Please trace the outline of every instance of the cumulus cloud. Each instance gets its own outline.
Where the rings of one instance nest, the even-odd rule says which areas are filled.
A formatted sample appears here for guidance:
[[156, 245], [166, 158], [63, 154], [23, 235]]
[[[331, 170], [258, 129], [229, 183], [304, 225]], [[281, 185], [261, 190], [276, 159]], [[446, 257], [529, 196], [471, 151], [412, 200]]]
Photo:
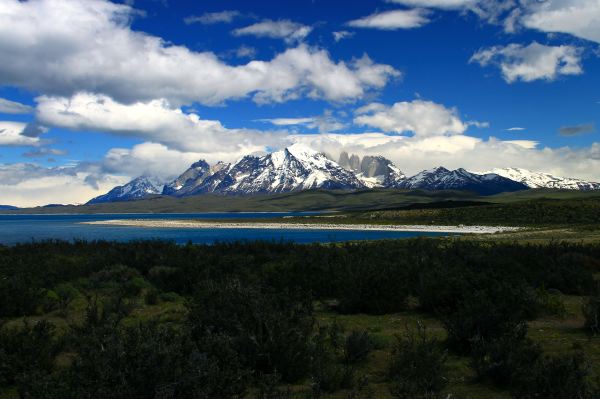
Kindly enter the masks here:
[[0, 164], [0, 181], [1, 203], [23, 207], [39, 206], [51, 203], [61, 203], [65, 204], [78, 203], [83, 203], [96, 196], [105, 193], [115, 186], [126, 182], [127, 178], [120, 176], [113, 176], [105, 175], [99, 179], [95, 179], [95, 184], [90, 184], [89, 179], [90, 173], [79, 167], [59, 167], [49, 168], [30, 163], [17, 163], [13, 164]]
[[578, 75], [583, 73], [581, 62], [581, 49], [576, 47], [567, 45], [555, 46], [548, 46], [533, 42], [529, 45], [511, 44], [504, 46], [497, 46], [480, 50], [471, 57], [470, 62], [479, 64], [483, 66], [494, 64], [500, 67], [503, 77], [509, 84], [517, 81], [530, 82], [536, 80], [554, 80], [561, 75]]
[[9, 114], [28, 114], [33, 112], [33, 108], [27, 105], [17, 102], [1, 98], [0, 97], [0, 113]]
[[565, 177], [576, 177], [600, 182], [600, 143], [595, 143], [589, 147], [581, 149], [573, 149], [569, 147], [557, 148], [540, 148], [538, 142], [527, 140], [504, 141], [493, 137], [485, 139], [464, 135], [440, 136], [408, 136], [388, 135], [381, 133], [354, 134], [298, 135], [293, 138], [336, 157], [342, 151], [363, 155], [382, 155], [390, 159], [404, 172], [409, 175], [415, 174], [422, 170], [441, 165], [453, 169], [463, 167], [469, 170], [488, 170], [492, 168], [512, 166], [537, 171], [542, 171]]
[[386, 30], [411, 29], [422, 27], [430, 22], [429, 18], [427, 17], [429, 13], [428, 10], [416, 8], [417, 9], [403, 10], [394, 10], [375, 13], [365, 17], [350, 21], [346, 24], [349, 26], [359, 28], [368, 28]]
[[103, 132], [116, 135], [135, 137], [162, 144], [181, 151], [202, 152], [219, 152], [226, 149], [233, 154], [261, 151], [281, 139], [281, 134], [240, 129], [227, 129], [219, 121], [202, 119], [195, 113], [184, 113], [180, 108], [172, 108], [166, 100], [155, 100], [130, 104], [119, 103], [107, 96], [88, 93], [80, 93], [70, 98], [41, 96], [36, 99], [38, 103], [36, 114], [37, 119], [45, 125], [75, 130]]
[[344, 39], [350, 38], [350, 37], [354, 36], [354, 32], [352, 32], [343, 30], [341, 31], [336, 31], [332, 32], [333, 37], [335, 42], [338, 42]]
[[321, 116], [294, 118], [282, 118], [260, 119], [256, 121], [268, 123], [276, 126], [292, 128], [300, 126], [310, 129], [315, 129], [320, 133], [326, 133], [338, 131], [348, 126], [336, 118], [330, 110], [326, 110]]
[[27, 158], [33, 158], [53, 156], [57, 156], [66, 155], [68, 151], [58, 149], [50, 148], [39, 148], [34, 150], [28, 151], [21, 155]]
[[235, 19], [241, 17], [242, 15], [239, 11], [235, 10], [223, 10], [225, 11], [205, 13], [201, 15], [197, 16], [192, 15], [185, 18], [184, 21], [187, 25], [198, 23], [205, 25], [211, 25], [219, 23], [231, 23]]
[[594, 124], [588, 123], [590, 124], [583, 124], [571, 126], [564, 126], [559, 129], [560, 135], [565, 136], [576, 136], [580, 135], [594, 132], [595, 129]]
[[[287, 50], [268, 61], [251, 61], [246, 64], [234, 66], [226, 64], [211, 52], [194, 52], [183, 46], [172, 45], [157, 37], [133, 30], [129, 27], [135, 12], [131, 7], [102, 0], [71, 1], [55, 0], [3, 0], [0, 4], [0, 53], [4, 55], [0, 67], [0, 84], [16, 86], [52, 95], [69, 96], [81, 91], [102, 93], [123, 102], [145, 101], [164, 97], [174, 104], [186, 104], [196, 102], [210, 105], [219, 104], [225, 101], [253, 96], [257, 102], [279, 102], [304, 96], [335, 101], [359, 100], [369, 90], [383, 88], [391, 78], [399, 74], [393, 67], [382, 64], [333, 61], [327, 51], [303, 45]], [[377, 79], [363, 79], [365, 75]]]
[[411, 7], [436, 8], [449, 10], [460, 9], [475, 5], [480, 0], [388, 0], [388, 2], [393, 3], [399, 4]]
[[41, 140], [37, 137], [31, 137], [24, 134], [24, 132], [28, 125], [25, 123], [18, 122], [0, 121], [0, 146], [27, 146], [38, 145]]
[[598, 43], [600, 43], [600, 1], [596, 0], [552, 0], [554, 1], [534, 2], [530, 3], [527, 12], [523, 17], [522, 22], [526, 27], [539, 30], [545, 32], [556, 32], [569, 34]]
[[430, 101], [417, 100], [410, 102], [398, 102], [389, 107], [378, 103], [372, 104], [362, 108], [357, 111], [359, 115], [354, 118], [354, 124], [368, 126], [380, 129], [385, 132], [399, 133], [411, 132], [418, 136], [452, 135], [461, 134], [466, 131], [468, 124], [463, 122], [459, 117], [456, 109], [449, 109], [442, 105]]
[[236, 29], [232, 31], [232, 34], [236, 36], [250, 36], [263, 37], [283, 40], [289, 44], [301, 42], [311, 33], [312, 27], [308, 26], [288, 20], [279, 20], [275, 21], [271, 20], [267, 20], [244, 27]]
[[[150, 142], [146, 142], [134, 146], [130, 149], [126, 148], [114, 148], [109, 150], [99, 165], [102, 172], [117, 175], [124, 175], [132, 178], [143, 175], [152, 176], [156, 177], [162, 181], [168, 181], [178, 176], [192, 164], [200, 159], [206, 159], [206, 153], [186, 152], [170, 149], [162, 144]], [[210, 161], [215, 161], [214, 155], [210, 155]]]

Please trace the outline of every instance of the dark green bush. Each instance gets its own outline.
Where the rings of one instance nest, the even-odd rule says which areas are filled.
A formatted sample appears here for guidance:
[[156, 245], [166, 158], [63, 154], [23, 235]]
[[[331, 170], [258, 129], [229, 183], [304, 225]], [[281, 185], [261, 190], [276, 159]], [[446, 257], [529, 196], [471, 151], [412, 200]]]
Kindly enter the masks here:
[[424, 326], [419, 323], [415, 329], [409, 329], [405, 335], [398, 336], [392, 352], [389, 368], [389, 378], [391, 385], [391, 392], [394, 397], [404, 399], [424, 399], [436, 398], [439, 393], [447, 384], [445, 372], [446, 353], [441, 347], [437, 340], [429, 337]]
[[480, 338], [486, 341], [491, 341], [497, 338], [519, 332], [523, 335], [527, 332], [525, 323], [535, 310], [535, 301], [529, 290], [522, 286], [502, 281], [497, 281], [486, 286], [481, 286], [473, 290], [464, 293], [455, 310], [449, 309], [439, 314], [448, 333], [448, 343], [450, 347], [465, 354], [470, 351], [473, 339]]
[[313, 338], [313, 347], [310, 372], [313, 397], [319, 397], [324, 393], [331, 393], [336, 391], [343, 387], [349, 388], [353, 385], [354, 375], [354, 368], [349, 364], [344, 364], [340, 361], [343, 342], [343, 336], [338, 324], [335, 323], [331, 325], [319, 326], [317, 334]]
[[589, 298], [583, 306], [583, 312], [585, 320], [584, 327], [587, 333], [591, 335], [596, 335], [600, 334], [600, 296], [596, 295]]
[[38, 372], [45, 374], [52, 371], [55, 358], [61, 348], [61, 343], [53, 337], [55, 326], [46, 321], [33, 322], [25, 320], [23, 326], [0, 329], [0, 386], [20, 385], [27, 381]]
[[363, 259], [355, 258], [352, 264], [346, 266], [341, 277], [338, 310], [343, 313], [356, 313], [381, 314], [397, 312], [406, 309], [406, 300], [409, 294], [407, 270], [402, 263], [388, 260], [372, 261], [367, 258]]
[[311, 338], [313, 327], [312, 303], [310, 295], [302, 292], [289, 292], [274, 293], [264, 287], [246, 285], [237, 280], [232, 280], [221, 283], [209, 282], [200, 286], [195, 295], [189, 316], [190, 325], [195, 336], [200, 338], [207, 333], [221, 334], [231, 339], [233, 346], [249, 368], [263, 374], [280, 373], [284, 381], [294, 381], [306, 375], [310, 366], [311, 348]]
[[146, 293], [144, 300], [145, 304], [150, 305], [154, 305], [158, 304], [160, 292], [156, 289], [154, 288], [150, 288]]
[[478, 336], [471, 342], [472, 354], [472, 360], [471, 365], [481, 380], [488, 380], [498, 386], [505, 388], [519, 383], [522, 379], [538, 361], [542, 355], [542, 351], [540, 347], [524, 337], [524, 333], [518, 330], [504, 336], [487, 341]]
[[512, 388], [514, 397], [518, 399], [535, 399], [539, 398], [550, 399], [595, 399], [600, 397], [600, 392], [597, 387], [592, 386], [589, 381], [591, 370], [590, 364], [581, 353], [549, 357], [543, 357], [533, 364], [520, 376], [520, 380], [515, 382]]
[[348, 364], [354, 364], [366, 360], [368, 356], [373, 349], [374, 344], [368, 331], [359, 331], [353, 330], [346, 338], [344, 348], [344, 361]]

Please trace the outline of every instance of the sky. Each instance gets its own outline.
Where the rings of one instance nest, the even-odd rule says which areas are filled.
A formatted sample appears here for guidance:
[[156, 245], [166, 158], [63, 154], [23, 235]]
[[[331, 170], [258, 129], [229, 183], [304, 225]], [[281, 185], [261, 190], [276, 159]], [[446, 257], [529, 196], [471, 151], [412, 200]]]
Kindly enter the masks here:
[[54, 203], [82, 203], [136, 177], [146, 175], [168, 182], [197, 160], [232, 162], [247, 154], [266, 154], [300, 141], [335, 158], [342, 151], [363, 155], [384, 155], [408, 175], [437, 166], [483, 171], [499, 167], [518, 167], [600, 182], [600, 0], [350, 0], [238, 1], [228, 0], [0, 0], [0, 204], [30, 206]]

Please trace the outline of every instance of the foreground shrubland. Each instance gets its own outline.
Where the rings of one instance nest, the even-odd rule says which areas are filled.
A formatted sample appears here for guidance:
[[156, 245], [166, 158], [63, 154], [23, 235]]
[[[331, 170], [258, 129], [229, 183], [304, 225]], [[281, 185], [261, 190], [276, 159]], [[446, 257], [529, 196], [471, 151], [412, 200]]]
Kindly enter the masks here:
[[0, 248], [0, 397], [27, 398], [306, 398], [329, 397], [352, 398], [383, 397], [410, 398], [482, 397], [513, 398], [599, 398], [597, 379], [600, 365], [599, 321], [600, 298], [594, 276], [600, 271], [600, 246], [558, 243], [539, 245], [479, 243], [460, 240], [412, 240], [322, 245], [301, 245], [265, 242], [183, 246], [157, 241], [122, 243], [98, 242], [44, 242]]

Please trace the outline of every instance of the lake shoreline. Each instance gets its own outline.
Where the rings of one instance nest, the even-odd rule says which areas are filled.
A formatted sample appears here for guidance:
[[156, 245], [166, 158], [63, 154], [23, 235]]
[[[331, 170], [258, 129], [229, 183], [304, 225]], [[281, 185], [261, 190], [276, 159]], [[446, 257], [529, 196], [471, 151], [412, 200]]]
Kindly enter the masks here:
[[82, 224], [115, 226], [159, 228], [198, 229], [265, 229], [298, 230], [352, 230], [375, 231], [420, 232], [454, 233], [463, 234], [489, 234], [516, 231], [522, 229], [518, 227], [496, 226], [466, 226], [462, 225], [454, 226], [426, 225], [387, 225], [353, 224], [311, 223], [241, 222], [210, 222], [194, 220], [153, 220], [131, 219], [116, 219], [108, 220], [79, 222]]

